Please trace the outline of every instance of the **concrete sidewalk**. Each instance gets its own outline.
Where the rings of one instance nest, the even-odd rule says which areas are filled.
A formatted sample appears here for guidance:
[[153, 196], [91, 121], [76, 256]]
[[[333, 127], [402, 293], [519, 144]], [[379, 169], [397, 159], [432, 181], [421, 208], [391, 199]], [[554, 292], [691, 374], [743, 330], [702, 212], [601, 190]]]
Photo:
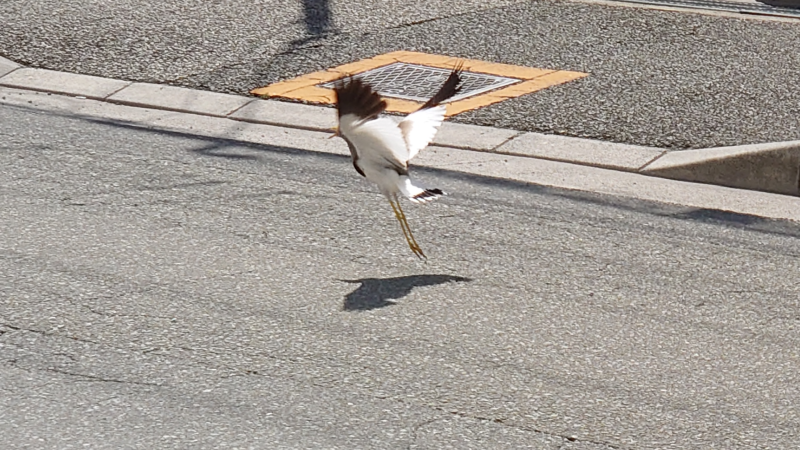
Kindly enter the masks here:
[[[800, 220], [800, 200], [792, 197], [670, 181], [665, 178], [797, 195], [800, 160], [800, 141], [688, 151], [678, 151], [463, 124], [444, 123], [431, 147], [414, 160], [414, 165], [458, 171], [560, 187], [777, 218]], [[114, 120], [123, 120], [143, 125], [238, 140], [266, 143], [344, 155], [349, 153], [341, 141], [325, 139], [336, 124], [335, 109], [194, 90], [171, 86], [133, 82], [23, 67], [0, 58], [0, 83], [3, 103], [41, 107]]]

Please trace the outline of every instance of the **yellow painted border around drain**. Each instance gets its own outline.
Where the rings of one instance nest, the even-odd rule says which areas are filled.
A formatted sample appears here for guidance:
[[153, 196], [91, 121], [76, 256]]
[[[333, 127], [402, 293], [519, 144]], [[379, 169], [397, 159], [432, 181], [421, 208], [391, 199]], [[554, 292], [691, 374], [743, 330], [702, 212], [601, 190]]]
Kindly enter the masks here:
[[[333, 90], [319, 87], [317, 85], [360, 73], [397, 62], [402, 62], [446, 69], [451, 69], [458, 63], [462, 63], [465, 71], [515, 78], [523, 81], [503, 88], [453, 102], [447, 104], [446, 116], [451, 116], [540, 90], [588, 76], [588, 73], [533, 68], [406, 51], [397, 51], [312, 73], [252, 90], [252, 94], [264, 97], [279, 97], [304, 101], [312, 103], [331, 104], [335, 103]], [[390, 98], [386, 98], [387, 110], [391, 112], [408, 113], [415, 111], [421, 106], [422, 102]]]

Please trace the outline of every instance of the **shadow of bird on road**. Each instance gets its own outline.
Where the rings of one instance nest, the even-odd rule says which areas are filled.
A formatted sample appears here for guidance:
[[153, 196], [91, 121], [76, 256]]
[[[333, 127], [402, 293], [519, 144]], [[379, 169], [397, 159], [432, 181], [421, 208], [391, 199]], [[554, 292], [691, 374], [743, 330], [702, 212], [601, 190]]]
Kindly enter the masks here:
[[473, 281], [468, 278], [449, 275], [416, 275], [411, 276], [388, 278], [367, 278], [355, 280], [339, 280], [350, 283], [362, 283], [359, 287], [344, 298], [343, 311], [364, 311], [394, 305], [394, 301], [402, 298], [409, 294], [414, 287], [429, 286], [452, 282], [468, 282]]

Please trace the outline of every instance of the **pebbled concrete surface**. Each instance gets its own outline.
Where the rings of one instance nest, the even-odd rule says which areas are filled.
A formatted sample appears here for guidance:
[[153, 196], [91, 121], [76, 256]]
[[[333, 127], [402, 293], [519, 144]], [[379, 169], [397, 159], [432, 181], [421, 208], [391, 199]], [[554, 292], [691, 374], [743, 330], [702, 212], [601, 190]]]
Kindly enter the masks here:
[[212, 2], [201, 0], [127, 0], [93, 5], [81, 0], [9, 0], [0, 4], [3, 23], [0, 40], [0, 54], [22, 63], [68, 71], [143, 81], [159, 82], [210, 71], [216, 68], [241, 64], [254, 58], [277, 55], [292, 49], [314, 44], [319, 37], [340, 33], [361, 33], [504, 5], [513, 4], [514, 0], [467, 0], [442, 2], [349, 0], [340, 2], [321, 0], [227, 0]]
[[630, 449], [789, 449], [798, 441], [800, 389], [797, 272], [800, 268], [800, 229], [797, 224], [709, 210], [655, 204], [429, 170], [414, 172], [425, 183], [447, 189], [452, 195], [426, 207], [407, 206], [410, 223], [431, 260], [421, 264], [409, 253], [385, 200], [355, 174], [346, 158], [154, 130], [123, 123], [2, 105], [0, 115], [0, 230], [0, 341], [0, 433], [9, 447], [63, 448], [68, 444], [98, 448], [272, 447], [311, 448], [439, 448]]
[[242, 95], [255, 87], [357, 59], [399, 49], [431, 52], [521, 65], [591, 72], [588, 78], [458, 116], [453, 120], [467, 123], [675, 149], [713, 147], [800, 139], [800, 73], [800, 24], [563, 1], [491, 2], [380, 2], [272, 1], [250, 2], [116, 2], [97, 9], [76, 1], [11, 0], [0, 7], [9, 24], [0, 31], [0, 54], [36, 66], [134, 80], [168, 83]]

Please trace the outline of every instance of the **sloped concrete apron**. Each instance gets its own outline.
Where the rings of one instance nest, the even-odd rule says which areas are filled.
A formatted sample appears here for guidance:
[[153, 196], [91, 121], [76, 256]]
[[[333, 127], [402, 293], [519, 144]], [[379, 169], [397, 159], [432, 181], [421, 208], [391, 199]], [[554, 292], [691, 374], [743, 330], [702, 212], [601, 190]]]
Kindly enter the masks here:
[[789, 195], [800, 195], [800, 141], [783, 142], [668, 152], [643, 168], [640, 173], [673, 179], [714, 184], [737, 188], [758, 190]]

